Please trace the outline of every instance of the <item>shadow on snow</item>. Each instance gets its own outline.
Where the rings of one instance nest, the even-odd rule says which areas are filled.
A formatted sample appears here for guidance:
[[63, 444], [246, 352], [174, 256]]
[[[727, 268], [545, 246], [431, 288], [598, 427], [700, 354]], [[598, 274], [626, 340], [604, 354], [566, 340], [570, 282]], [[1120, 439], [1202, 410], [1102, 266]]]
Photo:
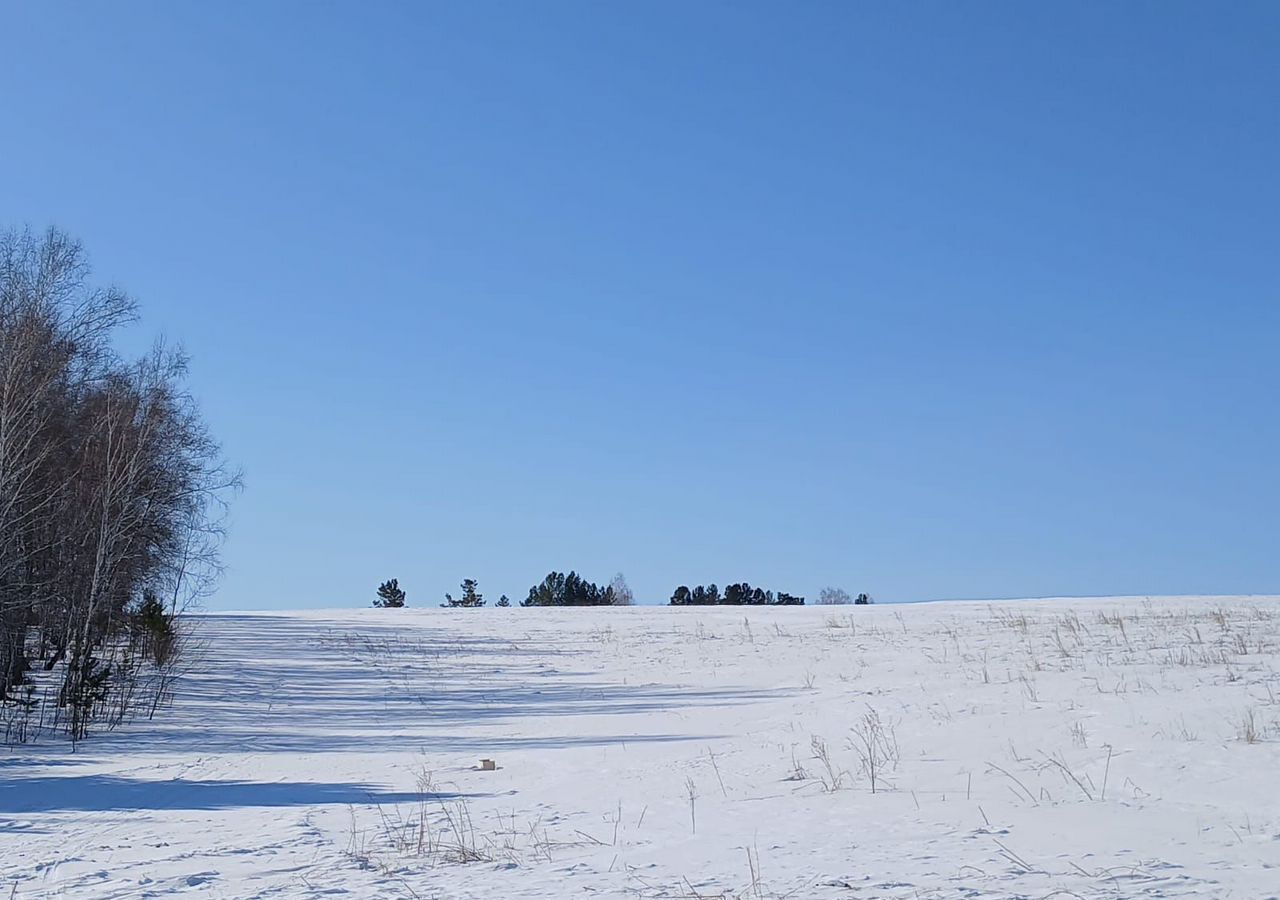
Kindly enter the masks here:
[[[24, 778], [8, 785], [0, 793], [0, 813], [92, 811], [205, 810], [239, 807], [278, 807], [412, 802], [422, 798], [418, 793], [388, 792], [357, 783], [253, 782], [213, 780], [140, 780], [110, 775], [87, 775], [83, 776]], [[479, 796], [447, 793], [431, 794], [432, 798], [457, 799]]]
[[[184, 751], [217, 752], [366, 752], [390, 750], [460, 753], [708, 740], [715, 734], [627, 733], [618, 717], [671, 713], [697, 707], [734, 705], [794, 693], [793, 689], [712, 688], [666, 684], [601, 683], [598, 673], [570, 667], [591, 646], [589, 635], [546, 629], [512, 637], [475, 635], [435, 623], [346, 623], [247, 615], [197, 618], [197, 645], [188, 661], [191, 673], [180, 680], [176, 705], [138, 728], [93, 736], [94, 752], [126, 747], [133, 753]], [[533, 719], [596, 716], [601, 733], [555, 735], [513, 732], [512, 724], [526, 729]], [[507, 726], [497, 734], [459, 735], [459, 727]]]

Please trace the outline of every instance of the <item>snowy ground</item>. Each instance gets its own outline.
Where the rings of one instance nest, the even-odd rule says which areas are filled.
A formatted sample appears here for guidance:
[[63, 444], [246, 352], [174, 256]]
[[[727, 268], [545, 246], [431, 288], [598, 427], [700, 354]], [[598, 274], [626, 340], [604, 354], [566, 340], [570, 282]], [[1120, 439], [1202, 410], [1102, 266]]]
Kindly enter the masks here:
[[[173, 710], [71, 749], [55, 741], [0, 752], [0, 897], [147, 897], [189, 892], [214, 897], [753, 897], [837, 898], [1280, 897], [1280, 598], [1122, 598], [1118, 599], [931, 604], [895, 607], [374, 610], [215, 616], [197, 621], [206, 645]], [[879, 760], [876, 793], [871, 792], [866, 740]], [[496, 759], [497, 771], [478, 770], [481, 757]]]

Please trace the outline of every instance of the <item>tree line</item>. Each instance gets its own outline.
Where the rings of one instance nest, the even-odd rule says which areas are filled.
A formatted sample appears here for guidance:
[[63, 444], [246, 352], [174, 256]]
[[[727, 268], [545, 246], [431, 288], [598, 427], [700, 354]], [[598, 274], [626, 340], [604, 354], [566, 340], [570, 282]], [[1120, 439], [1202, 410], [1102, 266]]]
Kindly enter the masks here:
[[770, 605], [789, 606], [804, 605], [806, 599], [783, 592], [775, 592], [757, 587], [753, 587], [747, 582], [726, 585], [722, 594], [715, 583], [705, 586], [699, 585], [692, 589], [684, 585], [677, 587], [672, 596], [669, 605], [677, 606], [696, 605]]
[[[520, 606], [629, 606], [634, 604], [634, 596], [622, 573], [618, 573], [606, 586], [597, 585], [572, 572], [551, 572], [539, 583], [531, 587], [525, 600], [520, 602]], [[462, 581], [460, 595], [456, 598], [447, 592], [442, 607], [481, 607], [487, 605], [475, 579], [467, 578]], [[379, 586], [373, 606], [381, 608], [401, 608], [407, 605], [407, 595], [399, 586], [398, 579], [390, 579]], [[508, 607], [513, 604], [504, 593], [495, 605], [499, 607]]]
[[[587, 606], [634, 605], [634, 596], [621, 572], [606, 586], [597, 585], [571, 571], [567, 573], [551, 572], [538, 584], [531, 587], [521, 606]], [[714, 584], [690, 588], [682, 584], [674, 590], [669, 606], [748, 605], [796, 606], [805, 604], [805, 597], [753, 587], [747, 581], [728, 585], [722, 591]], [[460, 594], [457, 598], [447, 593], [441, 607], [481, 607], [486, 604], [475, 579], [462, 580]], [[406, 605], [406, 594], [399, 586], [398, 579], [390, 579], [379, 586], [373, 606], [384, 608], [400, 608]], [[872, 602], [869, 595], [862, 593], [853, 598], [843, 589], [828, 586], [820, 592], [819, 605], [850, 604], [866, 605]], [[506, 607], [512, 605], [507, 596], [503, 594], [495, 606]]]
[[176, 614], [208, 589], [219, 571], [221, 516], [227, 496], [239, 483], [239, 475], [227, 467], [185, 384], [189, 362], [181, 351], [159, 342], [138, 359], [126, 359], [112, 348], [113, 333], [136, 318], [136, 305], [122, 290], [94, 286], [83, 247], [62, 232], [0, 231], [0, 696], [7, 741], [29, 737], [30, 715], [79, 739], [95, 721], [113, 725], [144, 703], [153, 712], [164, 696], [181, 643]]

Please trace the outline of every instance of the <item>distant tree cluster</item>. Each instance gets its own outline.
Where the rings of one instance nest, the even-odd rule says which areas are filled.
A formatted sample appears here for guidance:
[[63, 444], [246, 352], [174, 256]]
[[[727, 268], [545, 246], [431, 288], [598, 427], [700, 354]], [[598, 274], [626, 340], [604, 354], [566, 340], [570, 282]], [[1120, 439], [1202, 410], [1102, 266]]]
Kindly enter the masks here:
[[[460, 583], [461, 593], [456, 599], [452, 594], [445, 593], [445, 602], [439, 605], [450, 608], [471, 607], [481, 607], [485, 605], [485, 601], [478, 589], [477, 579], [466, 578]], [[406, 592], [399, 587], [398, 580], [393, 578], [381, 584], [377, 590], [377, 594], [372, 606], [379, 608], [402, 608], [406, 606]], [[512, 606], [509, 599], [504, 593], [495, 606], [504, 607]]]
[[602, 587], [586, 580], [572, 571], [567, 574], [556, 572], [549, 573], [540, 584], [531, 587], [527, 598], [522, 602], [521, 606], [601, 606], [614, 605], [617, 600], [612, 586]]
[[[137, 360], [122, 358], [111, 345], [115, 331], [135, 318], [135, 304], [119, 290], [94, 287], [81, 245], [53, 229], [41, 235], [20, 231], [0, 232], [0, 708], [6, 740], [31, 739], [24, 723], [7, 717], [12, 710], [36, 710], [42, 727], [53, 724], [78, 740], [96, 723], [115, 724], [144, 702], [152, 713], [172, 683], [171, 667], [179, 647], [177, 613], [209, 589], [218, 574], [223, 504], [240, 479], [225, 463], [185, 385], [187, 357], [159, 343]], [[27, 673], [37, 665], [53, 676], [41, 678], [41, 695]]]
[[859, 593], [856, 598], [851, 598], [849, 593], [841, 588], [833, 587], [826, 587], [821, 590], [818, 601], [819, 605], [846, 605], [851, 603], [857, 605], [866, 605], [873, 602], [867, 593]]
[[776, 605], [787, 606], [804, 604], [804, 598], [784, 592], [777, 593], [757, 587], [753, 587], [749, 583], [743, 582], [726, 585], [722, 593], [714, 583], [705, 587], [700, 585], [692, 589], [681, 584], [673, 593], [669, 604], [682, 606], [689, 605]]
[[[629, 606], [634, 604], [634, 596], [622, 573], [618, 573], [607, 586], [596, 585], [570, 570], [569, 574], [551, 572], [538, 584], [531, 587], [527, 598], [519, 604], [523, 607], [538, 606]], [[681, 606], [748, 605], [796, 606], [805, 604], [805, 598], [780, 591], [776, 592], [741, 582], [727, 585], [722, 591], [714, 584], [691, 588], [681, 585], [674, 591], [669, 604]], [[485, 602], [475, 579], [467, 578], [461, 582], [461, 593], [457, 598], [447, 593], [442, 608], [483, 607]], [[380, 585], [373, 606], [396, 608], [405, 606], [405, 594], [395, 578]], [[847, 591], [829, 586], [820, 592], [819, 604], [866, 604], [873, 601], [864, 593], [851, 600]], [[510, 599], [504, 593], [495, 605], [499, 607], [511, 607]]]
[[849, 593], [841, 588], [833, 587], [826, 587], [820, 590], [818, 602], [819, 605], [844, 605], [852, 603], [852, 599]]

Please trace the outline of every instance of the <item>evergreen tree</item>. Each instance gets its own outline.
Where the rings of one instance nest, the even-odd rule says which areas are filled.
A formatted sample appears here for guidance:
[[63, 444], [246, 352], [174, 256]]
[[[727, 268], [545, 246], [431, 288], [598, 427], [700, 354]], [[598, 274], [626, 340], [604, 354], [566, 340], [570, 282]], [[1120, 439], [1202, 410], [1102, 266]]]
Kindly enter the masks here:
[[400, 608], [405, 606], [406, 593], [398, 587], [398, 580], [393, 578], [380, 585], [377, 591], [377, 598], [372, 605], [381, 608]]
[[552, 572], [538, 585], [532, 587], [526, 600], [522, 601], [522, 606], [567, 606], [612, 605], [616, 595], [611, 587], [603, 588], [584, 579], [572, 570], [568, 575]]
[[467, 578], [461, 583], [462, 595], [455, 600], [450, 593], [445, 595], [446, 602], [440, 605], [444, 607], [480, 607], [484, 605], [483, 597], [477, 590], [478, 582], [474, 579]]
[[565, 577], [562, 573], [553, 572], [548, 574], [541, 583], [530, 588], [528, 597], [522, 602], [522, 606], [547, 606], [562, 605]]
[[148, 657], [158, 666], [164, 666], [171, 656], [177, 635], [173, 615], [169, 613], [164, 604], [150, 588], [144, 590], [142, 599], [133, 612], [137, 630], [142, 638], [143, 654]]
[[511, 605], [510, 601], [507, 595], [503, 594], [500, 598], [496, 605], [498, 607], [510, 607]]
[[783, 592], [778, 593], [758, 587], [753, 587], [747, 582], [727, 584], [722, 595], [717, 585], [713, 583], [706, 587], [699, 585], [692, 589], [682, 585], [675, 590], [670, 601], [671, 605], [801, 605], [805, 602], [803, 597]]

